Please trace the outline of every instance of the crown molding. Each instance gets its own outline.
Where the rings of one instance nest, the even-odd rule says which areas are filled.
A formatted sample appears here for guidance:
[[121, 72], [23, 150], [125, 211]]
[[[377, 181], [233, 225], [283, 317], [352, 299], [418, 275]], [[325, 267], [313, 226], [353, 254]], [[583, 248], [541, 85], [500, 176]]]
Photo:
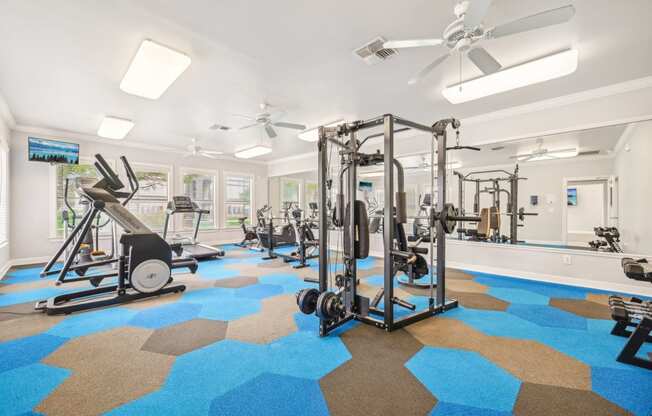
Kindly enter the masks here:
[[[20, 133], [31, 134], [44, 135], [64, 140], [67, 139], [72, 139], [108, 145], [112, 145], [166, 153], [170, 153], [177, 154], [186, 152], [186, 148], [179, 148], [166, 146], [154, 145], [147, 143], [125, 139], [121, 140], [106, 139], [96, 136], [72, 131], [25, 125], [17, 124], [12, 130]], [[223, 160], [260, 165], [267, 165], [267, 162], [261, 161], [239, 159], [228, 155], [222, 155], [215, 159], [210, 159], [216, 161]]]
[[556, 97], [531, 103], [482, 114], [461, 119], [463, 125], [470, 125], [503, 119], [514, 116], [522, 115], [544, 110], [561, 107], [568, 105], [630, 92], [652, 87], [652, 76], [639, 78], [579, 92]]

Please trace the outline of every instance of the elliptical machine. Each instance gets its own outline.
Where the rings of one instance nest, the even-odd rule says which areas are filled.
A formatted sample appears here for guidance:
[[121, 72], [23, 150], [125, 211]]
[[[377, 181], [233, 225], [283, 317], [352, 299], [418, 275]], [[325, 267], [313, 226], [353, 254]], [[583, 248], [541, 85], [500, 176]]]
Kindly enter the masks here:
[[[58, 274], [56, 285], [85, 281], [95, 281], [96, 288], [58, 295], [36, 303], [35, 309], [43, 311], [49, 315], [62, 314], [119, 304], [143, 298], [184, 291], [185, 285], [172, 285], [171, 270], [177, 268], [188, 268], [192, 274], [197, 270], [198, 264], [196, 260], [184, 258], [172, 259], [172, 251], [181, 254], [182, 248], [180, 244], [170, 245], [156, 233], [153, 232], [125, 207], [130, 193], [120, 191], [125, 185], [101, 155], [96, 154], [95, 167], [103, 178], [91, 187], [81, 187], [80, 194], [89, 201], [90, 207], [82, 219], [41, 272], [41, 277]], [[79, 265], [73, 264], [83, 240], [80, 236], [86, 235], [91, 229], [93, 223], [100, 213], [104, 214], [125, 231], [120, 237], [121, 253], [115, 258], [95, 261]], [[81, 277], [68, 277], [69, 272], [81, 268], [87, 269], [116, 264], [115, 270]], [[132, 192], [137, 186], [137, 178], [126, 158], [122, 155], [121, 160], [126, 171]], [[59, 270], [51, 270], [68, 249], [71, 254], [64, 259], [63, 267]], [[117, 284], [98, 286], [105, 278], [117, 277]], [[121, 202], [118, 198], [124, 198]]]

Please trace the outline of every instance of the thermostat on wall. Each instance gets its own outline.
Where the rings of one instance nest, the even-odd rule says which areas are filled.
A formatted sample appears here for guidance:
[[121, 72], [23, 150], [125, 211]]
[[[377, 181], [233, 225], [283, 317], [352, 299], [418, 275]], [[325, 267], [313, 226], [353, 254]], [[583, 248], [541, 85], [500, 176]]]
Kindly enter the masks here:
[[536, 195], [531, 195], [530, 198], [530, 205], [534, 206], [538, 205], [538, 196]]

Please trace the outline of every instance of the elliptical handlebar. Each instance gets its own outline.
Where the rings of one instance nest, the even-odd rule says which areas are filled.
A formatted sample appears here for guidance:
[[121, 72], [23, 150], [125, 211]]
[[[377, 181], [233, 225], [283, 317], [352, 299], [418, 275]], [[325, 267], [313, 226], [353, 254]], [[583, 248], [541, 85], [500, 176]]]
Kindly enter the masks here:
[[136, 193], [139, 189], [139, 182], [136, 175], [125, 156], [121, 156], [120, 159], [124, 165], [128, 180], [131, 192], [130, 192], [129, 196], [124, 199], [122, 203], [123, 206], [126, 206]]
[[108, 186], [114, 191], [124, 188], [124, 185], [115, 172], [106, 161], [100, 153], [95, 154], [96, 161], [94, 165], [103, 177]]

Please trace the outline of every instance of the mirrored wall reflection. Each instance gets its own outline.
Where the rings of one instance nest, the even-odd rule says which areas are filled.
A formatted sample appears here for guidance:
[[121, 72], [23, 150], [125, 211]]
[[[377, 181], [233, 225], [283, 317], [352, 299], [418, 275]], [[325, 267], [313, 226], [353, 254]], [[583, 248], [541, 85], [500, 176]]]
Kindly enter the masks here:
[[[649, 218], [652, 204], [652, 165], [646, 155], [652, 154], [652, 120], [506, 142], [483, 145], [480, 151], [450, 151], [448, 157], [447, 201], [462, 209], [466, 215], [478, 215], [484, 220], [479, 223], [467, 225], [449, 237], [463, 240], [507, 244], [513, 240], [525, 245], [582, 250], [617, 251], [639, 255], [652, 255], [652, 222]], [[430, 154], [425, 151], [397, 156], [405, 169], [405, 188], [407, 195], [408, 217], [423, 215], [431, 193]], [[286, 201], [293, 201], [305, 208], [309, 201], [317, 201], [317, 177], [315, 171], [270, 179], [270, 199], [275, 211]], [[382, 166], [359, 169], [358, 198], [366, 202], [370, 215], [382, 209], [384, 202]], [[405, 227], [408, 234], [419, 231], [411, 222]], [[378, 146], [364, 147], [363, 152], [374, 152]], [[438, 191], [435, 186], [434, 195], [436, 201]]]

